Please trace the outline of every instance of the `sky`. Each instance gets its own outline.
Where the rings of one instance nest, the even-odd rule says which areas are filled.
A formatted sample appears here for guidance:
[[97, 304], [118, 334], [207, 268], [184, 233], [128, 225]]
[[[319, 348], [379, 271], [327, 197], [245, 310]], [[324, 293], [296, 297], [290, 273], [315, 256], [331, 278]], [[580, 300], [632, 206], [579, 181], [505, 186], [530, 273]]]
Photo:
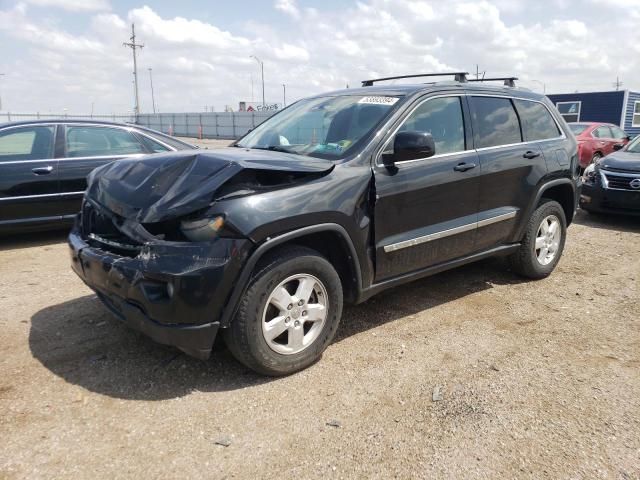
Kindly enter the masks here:
[[521, 86], [548, 93], [613, 90], [618, 76], [624, 88], [640, 90], [640, 0], [479, 0], [422, 1], [400, 0], [255, 0], [221, 1], [171, 0], [146, 3], [135, 0], [0, 0], [0, 75], [1, 111], [85, 114], [90, 113], [129, 113], [134, 107], [132, 51], [122, 45], [129, 40], [131, 24], [135, 23], [137, 42], [145, 45], [138, 55], [140, 106], [142, 112], [152, 111], [149, 68], [152, 72], [156, 107], [161, 112], [197, 112], [212, 108], [220, 112], [227, 104], [237, 111], [239, 101], [262, 101], [260, 66], [252, 56], [258, 57], [264, 64], [265, 96], [268, 103], [282, 102], [285, 83], [287, 104], [305, 96], [361, 84], [361, 80], [372, 77], [450, 71], [486, 72], [487, 76], [518, 76]]

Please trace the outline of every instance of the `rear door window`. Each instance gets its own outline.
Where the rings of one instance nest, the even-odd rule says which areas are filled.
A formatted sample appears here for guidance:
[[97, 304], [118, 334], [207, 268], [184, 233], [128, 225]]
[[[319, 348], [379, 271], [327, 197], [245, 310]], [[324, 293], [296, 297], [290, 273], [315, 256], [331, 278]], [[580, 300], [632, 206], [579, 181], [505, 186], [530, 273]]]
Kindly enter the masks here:
[[523, 134], [526, 141], [532, 141], [558, 138], [561, 134], [556, 123], [547, 108], [540, 103], [526, 100], [515, 99], [514, 101], [522, 124]]
[[613, 138], [612, 135], [610, 128], [607, 126], [601, 126], [594, 130], [593, 135], [596, 138]]
[[614, 127], [610, 127], [613, 137], [614, 138], [620, 140], [625, 139], [627, 138], [627, 134], [621, 129], [617, 127], [613, 126]]
[[53, 157], [54, 134], [54, 126], [31, 126], [29, 127], [12, 128], [4, 131], [0, 131], [0, 163], [7, 161], [32, 160], [48, 159]]
[[67, 157], [115, 156], [124, 155], [145, 153], [144, 148], [134, 135], [125, 129], [95, 126], [67, 126], [66, 144], [67, 152]]
[[472, 102], [472, 113], [477, 132], [477, 148], [482, 148], [493, 147], [518, 143], [522, 142], [521, 130], [517, 114], [511, 101], [509, 98], [487, 97], [475, 96], [471, 98]]

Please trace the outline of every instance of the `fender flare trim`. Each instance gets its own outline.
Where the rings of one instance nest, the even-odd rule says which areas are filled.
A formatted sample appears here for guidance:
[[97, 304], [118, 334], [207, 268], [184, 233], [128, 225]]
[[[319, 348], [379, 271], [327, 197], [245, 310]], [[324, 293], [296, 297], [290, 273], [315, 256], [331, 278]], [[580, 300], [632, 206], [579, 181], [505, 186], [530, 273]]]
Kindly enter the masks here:
[[223, 328], [228, 326], [236, 312], [241, 297], [249, 283], [253, 270], [260, 259], [268, 252], [277, 246], [300, 237], [315, 233], [331, 231], [339, 234], [345, 242], [349, 250], [349, 254], [355, 274], [356, 286], [358, 294], [362, 291], [362, 275], [361, 268], [358, 256], [352, 240], [345, 228], [338, 224], [334, 223], [324, 223], [300, 228], [268, 239], [257, 248], [249, 257], [245, 263], [239, 276], [235, 281], [235, 286], [227, 301], [220, 318], [220, 324]]

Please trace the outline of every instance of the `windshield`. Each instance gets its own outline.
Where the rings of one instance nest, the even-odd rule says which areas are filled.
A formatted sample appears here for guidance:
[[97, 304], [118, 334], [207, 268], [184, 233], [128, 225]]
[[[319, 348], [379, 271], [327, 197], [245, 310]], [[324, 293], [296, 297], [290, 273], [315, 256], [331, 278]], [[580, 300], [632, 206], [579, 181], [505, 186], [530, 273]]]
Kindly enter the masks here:
[[344, 96], [312, 98], [300, 101], [267, 120], [235, 144], [240, 147], [275, 150], [328, 159], [339, 159], [358, 149], [355, 147], [384, 119], [399, 101], [399, 97], [385, 96]]
[[575, 124], [569, 124], [569, 127], [574, 135], [579, 135], [585, 131], [589, 126], [590, 125], [582, 124], [577, 124], [573, 123]]
[[624, 149], [628, 152], [636, 153], [640, 153], [640, 135], [638, 135], [628, 144], [626, 149]]

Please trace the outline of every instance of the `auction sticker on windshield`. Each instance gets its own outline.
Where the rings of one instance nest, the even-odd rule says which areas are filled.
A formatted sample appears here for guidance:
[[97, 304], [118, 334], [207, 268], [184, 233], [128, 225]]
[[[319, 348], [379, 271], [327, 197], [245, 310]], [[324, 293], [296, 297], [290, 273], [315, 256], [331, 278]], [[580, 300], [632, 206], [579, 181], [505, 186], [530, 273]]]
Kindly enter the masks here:
[[357, 102], [360, 104], [366, 104], [387, 105], [394, 105], [399, 99], [398, 97], [382, 96], [368, 96], [364, 97]]

